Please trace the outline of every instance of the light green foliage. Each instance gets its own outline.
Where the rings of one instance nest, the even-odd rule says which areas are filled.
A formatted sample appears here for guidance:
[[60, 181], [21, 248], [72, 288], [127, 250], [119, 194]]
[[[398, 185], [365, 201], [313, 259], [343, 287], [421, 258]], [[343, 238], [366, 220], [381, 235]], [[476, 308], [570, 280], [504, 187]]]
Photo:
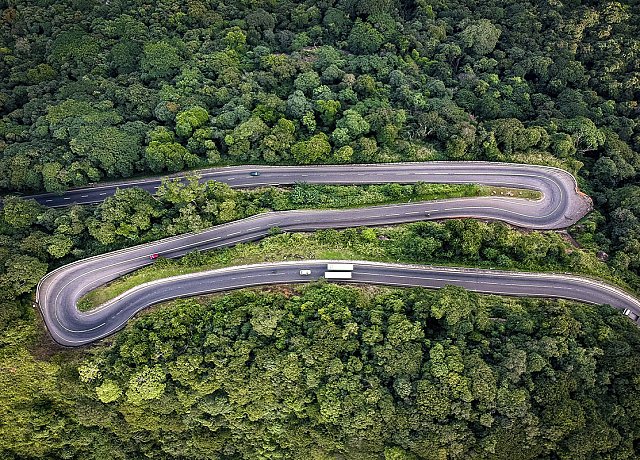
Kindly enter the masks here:
[[239, 27], [235, 26], [227, 32], [225, 36], [223, 41], [225, 45], [229, 48], [238, 52], [242, 52], [246, 43], [246, 36], [244, 32]]
[[16, 297], [29, 292], [36, 286], [39, 281], [47, 272], [47, 264], [43, 263], [37, 258], [25, 255], [13, 255], [4, 262], [4, 272], [0, 277], [0, 298], [7, 300], [15, 299]]
[[335, 100], [317, 100], [315, 104], [318, 111], [324, 123], [329, 126], [333, 124], [338, 113], [341, 107], [340, 102]]
[[494, 25], [487, 19], [481, 19], [470, 24], [464, 28], [460, 35], [463, 43], [466, 47], [471, 49], [476, 55], [485, 55], [491, 53], [495, 47], [501, 34], [500, 29]]
[[162, 211], [155, 200], [147, 193], [138, 188], [119, 189], [114, 196], [107, 199], [96, 214], [95, 218], [90, 218], [87, 223], [89, 233], [97, 240], [104, 245], [112, 244], [121, 237], [128, 240], [138, 242], [142, 236], [143, 232], [150, 229], [153, 219], [162, 215]]
[[264, 336], [272, 336], [276, 330], [278, 323], [282, 318], [286, 312], [279, 310], [274, 310], [270, 308], [267, 309], [256, 307], [251, 312], [252, 317], [250, 321], [253, 330], [258, 334]]
[[125, 177], [132, 174], [141, 155], [141, 146], [146, 126], [140, 122], [130, 122], [115, 126], [124, 120], [113, 108], [113, 104], [109, 100], [93, 104], [83, 101], [68, 99], [58, 104], [48, 107], [47, 115], [42, 118], [40, 122], [47, 123], [52, 137], [61, 141], [68, 142], [68, 147], [76, 161], [67, 165], [56, 162], [45, 163], [41, 170], [45, 187], [51, 191], [61, 190], [70, 185], [81, 185], [90, 180], [98, 180], [102, 174], [112, 177]]
[[66, 236], [62, 235], [54, 235], [48, 239], [47, 252], [55, 258], [61, 258], [65, 256], [70, 252], [73, 247], [74, 243], [72, 239]]
[[[127, 402], [133, 405], [141, 405], [144, 401], [157, 399], [161, 397], [165, 388], [165, 373], [160, 366], [155, 366], [151, 367], [145, 366], [134, 374], [129, 379], [126, 392]], [[119, 387], [113, 382], [107, 381], [107, 387], [104, 383], [96, 389], [98, 394], [104, 402], [109, 402], [113, 401], [119, 397]]]
[[46, 81], [52, 80], [56, 76], [56, 72], [52, 67], [47, 64], [38, 64], [37, 66], [27, 71], [26, 76], [29, 82], [36, 83], [40, 83]]
[[339, 145], [343, 145], [355, 139], [364, 134], [368, 133], [370, 129], [369, 123], [357, 112], [354, 110], [350, 109], [343, 112], [342, 117], [336, 122], [336, 128], [333, 133], [334, 141]]
[[101, 377], [101, 373], [97, 364], [93, 362], [88, 362], [79, 366], [77, 369], [79, 376], [80, 380], [85, 383], [89, 383]]
[[76, 63], [83, 71], [91, 71], [91, 65], [95, 63], [96, 57], [100, 50], [100, 43], [95, 37], [80, 30], [73, 30], [60, 33], [53, 42], [51, 57], [52, 60], [59, 65], [70, 61]]
[[461, 321], [467, 320], [472, 313], [473, 309], [473, 305], [464, 290], [453, 287], [447, 287], [440, 290], [439, 294], [439, 298], [437, 302], [433, 304], [431, 312], [433, 316], [439, 319], [444, 318], [448, 326], [452, 328], [458, 325]]
[[228, 153], [235, 157], [243, 159], [254, 158], [257, 156], [257, 146], [270, 129], [259, 117], [253, 116], [236, 127], [231, 134], [225, 137], [225, 142], [229, 148]]
[[27, 200], [17, 197], [10, 196], [3, 199], [2, 213], [2, 217], [5, 222], [15, 229], [23, 230], [29, 227], [36, 222], [39, 213], [42, 208], [38, 203], [33, 200]]
[[87, 102], [72, 99], [68, 99], [56, 105], [48, 107], [47, 115], [45, 116], [46, 120], [49, 124], [50, 131], [54, 138], [61, 139], [65, 139], [77, 135], [81, 127], [86, 126], [102, 126], [115, 124], [122, 121], [122, 117], [113, 110], [113, 104], [107, 101], [96, 104], [91, 104]]
[[182, 170], [185, 166], [194, 167], [199, 164], [200, 159], [179, 143], [174, 141], [174, 136], [172, 132], [163, 127], [158, 127], [149, 134], [150, 142], [145, 151], [145, 159], [150, 169], [155, 172], [167, 171], [174, 172]]
[[564, 121], [561, 126], [565, 130], [570, 134], [578, 151], [584, 152], [588, 151], [592, 151], [603, 145], [605, 141], [605, 136], [589, 118], [579, 117], [574, 119]]
[[56, 162], [46, 163], [42, 166], [42, 177], [44, 188], [47, 192], [61, 192], [66, 189], [65, 184], [66, 174], [63, 174], [62, 165]]
[[183, 137], [187, 137], [191, 135], [194, 129], [198, 128], [208, 121], [209, 117], [207, 110], [199, 106], [195, 106], [187, 110], [179, 112], [176, 116], [175, 120], [176, 122], [176, 135]]
[[307, 94], [311, 94], [312, 90], [320, 86], [320, 79], [318, 74], [314, 71], [310, 71], [301, 74], [295, 79], [294, 84], [295, 88]]
[[316, 122], [315, 117], [313, 112], [309, 111], [304, 115], [302, 119], [302, 123], [310, 133], [312, 133], [316, 131]]
[[261, 148], [264, 160], [268, 162], [275, 162], [290, 159], [289, 155], [291, 146], [294, 142], [295, 138], [295, 124], [291, 121], [285, 118], [280, 118], [269, 134], [264, 137]]
[[326, 160], [331, 152], [331, 146], [328, 141], [328, 136], [323, 133], [318, 133], [306, 141], [302, 141], [297, 143], [292, 146], [291, 151], [294, 158], [298, 163], [305, 164]]
[[[69, 434], [69, 426], [60, 417], [65, 405], [64, 398], [57, 385], [57, 380], [60, 369], [58, 365], [34, 358], [24, 347], [8, 355], [3, 355], [0, 359], [0, 385], [3, 389], [0, 395], [0, 419], [12, 422], [0, 424], [0, 452], [5, 458], [18, 457], [44, 457], [54, 449], [58, 448], [62, 439]], [[26, 338], [18, 335], [13, 346], [19, 346], [19, 340]]]
[[103, 382], [100, 386], [96, 387], [96, 393], [99, 400], [104, 403], [110, 403], [116, 401], [121, 397], [122, 391], [116, 382], [107, 379], [103, 381]]
[[354, 152], [351, 146], [346, 145], [346, 146], [341, 147], [335, 151], [334, 156], [336, 162], [341, 163], [348, 163], [352, 161]]
[[[308, 458], [320, 449], [324, 457], [404, 459], [437, 458], [432, 453], [455, 451], [460, 458], [473, 457], [476, 453], [494, 450], [510, 457], [523, 458], [523, 442], [534, 452], [546, 452], [576, 458], [595, 452], [634, 452], [631, 444], [602, 442], [592, 435], [595, 425], [617, 440], [634, 425], [634, 385], [638, 370], [621, 359], [613, 359], [622, 343], [635, 347], [640, 339], [638, 331], [613, 310], [544, 300], [504, 299], [482, 296], [456, 288], [455, 294], [465, 297], [475, 312], [469, 319], [468, 341], [457, 333], [443, 333], [449, 326], [446, 319], [431, 315], [434, 306], [449, 294], [418, 289], [358, 289], [322, 283], [279, 292], [247, 290], [206, 299], [175, 301], [172, 306], [143, 317], [83, 364], [94, 363], [91, 382], [81, 384], [98, 393], [76, 403], [82, 406], [108, 401], [108, 408], [87, 416], [94, 421], [117, 416], [118, 426], [101, 424], [113, 437], [108, 443], [133, 444], [130, 433], [142, 430], [158, 445], [167, 448], [201, 434], [201, 425], [228, 433], [215, 443], [193, 445], [189, 458], [233, 452], [237, 458], [253, 458], [253, 445], [274, 439], [273, 452], [284, 458]], [[581, 326], [565, 335], [554, 334], [556, 324], [573, 321]], [[545, 371], [530, 370], [526, 365], [532, 353], [538, 353]], [[589, 383], [614, 373], [619, 377], [603, 387]], [[611, 400], [627, 410], [613, 415], [608, 409]], [[605, 328], [611, 336], [603, 340], [590, 332]], [[523, 321], [535, 325], [529, 332], [520, 330]], [[208, 414], [193, 425], [192, 413]], [[567, 441], [577, 437], [582, 441], [577, 446]], [[306, 427], [302, 435], [296, 429], [302, 424]], [[125, 398], [118, 390], [127, 387]], [[172, 427], [171, 439], [164, 431]]]
[[135, 127], [126, 127], [122, 129], [114, 127], [95, 128], [89, 127], [82, 127], [76, 136], [69, 143], [72, 152], [81, 158], [85, 158], [93, 165], [113, 177], [127, 177], [133, 173], [136, 162], [140, 159], [142, 151], [141, 147], [142, 133], [136, 132]]

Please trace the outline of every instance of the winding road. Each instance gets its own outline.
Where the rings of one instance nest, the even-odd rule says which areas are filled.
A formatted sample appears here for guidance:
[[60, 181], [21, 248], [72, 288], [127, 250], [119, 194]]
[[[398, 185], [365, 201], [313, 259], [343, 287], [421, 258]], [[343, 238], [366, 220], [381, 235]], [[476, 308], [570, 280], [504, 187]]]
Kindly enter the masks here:
[[[439, 213], [438, 218], [474, 217], [504, 221], [521, 227], [543, 229], [564, 228], [576, 222], [591, 209], [591, 199], [578, 191], [574, 176], [562, 170], [548, 167], [516, 164], [485, 162], [423, 162], [361, 165], [286, 166], [236, 166], [195, 171], [189, 174], [179, 174], [167, 177], [184, 179], [190, 175], [199, 177], [200, 182], [212, 180], [226, 183], [235, 188], [247, 188], [271, 185], [289, 185], [301, 182], [320, 184], [430, 183], [466, 184], [471, 183], [494, 186], [523, 188], [537, 190], [543, 193], [544, 199], [536, 201], [529, 201], [490, 197], [441, 201], [433, 204], [433, 209]], [[52, 194], [34, 195], [29, 197], [47, 206], [54, 207], [67, 206], [74, 203], [89, 204], [101, 202], [119, 189], [138, 187], [153, 193], [161, 186], [163, 178], [148, 178], [122, 182], [102, 184], [91, 188], [73, 189], [60, 195]], [[260, 176], [252, 176], [251, 172], [259, 172]], [[366, 225], [355, 221], [352, 225]]]
[[[70, 298], [59, 299], [61, 303], [43, 311], [46, 323], [56, 342], [66, 346], [80, 346], [110, 335], [124, 326], [131, 317], [148, 306], [172, 299], [260, 285], [300, 283], [322, 279], [327, 263], [344, 262], [354, 264], [352, 278], [346, 282], [411, 287], [439, 288], [448, 285], [457, 285], [476, 292], [506, 295], [562, 298], [597, 304], [608, 304], [640, 313], [640, 302], [618, 288], [590, 279], [568, 275], [544, 274], [490, 270], [466, 269], [381, 263], [362, 261], [327, 261], [311, 260], [238, 266], [167, 278], [139, 285], [93, 311], [82, 313], [72, 306], [78, 297], [79, 289], [72, 289]], [[311, 275], [299, 275], [302, 269], [311, 271]]]
[[[280, 183], [289, 184], [297, 182], [350, 184], [357, 183], [415, 182], [468, 183], [536, 189], [543, 193], [542, 199], [535, 201], [504, 197], [477, 197], [341, 210], [303, 210], [266, 213], [208, 229], [202, 232], [182, 235], [77, 261], [50, 272], [39, 283], [35, 298], [49, 331], [56, 342], [68, 346], [84, 345], [100, 339], [122, 328], [135, 313], [150, 305], [173, 298], [257, 285], [311, 281], [321, 276], [324, 261], [308, 261], [236, 267], [159, 280], [150, 285], [139, 286], [93, 311], [84, 313], [78, 311], [76, 305], [81, 296], [94, 288], [153, 262], [148, 255], [158, 253], [164, 257], [179, 257], [191, 251], [231, 246], [237, 243], [262, 239], [274, 226], [286, 231], [310, 231], [325, 228], [384, 225], [432, 219], [467, 217], [504, 221], [525, 228], [551, 229], [568, 227], [585, 215], [591, 207], [590, 199], [578, 191], [574, 177], [559, 169], [537, 166], [497, 163], [463, 162], [433, 162], [371, 165], [293, 167], [239, 167], [210, 170], [202, 174], [203, 179], [222, 180], [237, 188]], [[446, 284], [456, 284], [471, 290], [498, 294], [560, 297], [595, 303], [607, 303], [619, 308], [628, 308], [640, 315], [640, 303], [618, 288], [584, 278], [562, 275], [521, 273], [486, 270], [410, 266], [357, 262], [352, 282], [412, 286], [440, 287]], [[111, 192], [128, 184], [107, 184], [96, 189]], [[69, 205], [78, 191], [58, 197]], [[135, 183], [155, 187], [157, 178]], [[313, 270], [311, 276], [300, 276], [300, 268]], [[261, 171], [259, 176], [249, 175], [253, 171]], [[50, 200], [43, 194], [38, 200]]]

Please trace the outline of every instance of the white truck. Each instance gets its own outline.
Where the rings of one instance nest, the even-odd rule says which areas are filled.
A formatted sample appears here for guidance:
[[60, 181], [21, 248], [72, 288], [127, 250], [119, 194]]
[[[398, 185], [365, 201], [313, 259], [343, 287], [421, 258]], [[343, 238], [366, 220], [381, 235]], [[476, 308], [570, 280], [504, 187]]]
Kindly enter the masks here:
[[327, 279], [351, 279], [353, 274], [349, 271], [326, 271], [324, 274], [324, 278]]
[[327, 271], [349, 271], [347, 272], [353, 271], [354, 267], [354, 265], [352, 264], [336, 263], [331, 263], [327, 264]]
[[625, 309], [623, 312], [624, 315], [628, 316], [631, 320], [636, 321], [638, 320], [639, 316], [629, 309]]

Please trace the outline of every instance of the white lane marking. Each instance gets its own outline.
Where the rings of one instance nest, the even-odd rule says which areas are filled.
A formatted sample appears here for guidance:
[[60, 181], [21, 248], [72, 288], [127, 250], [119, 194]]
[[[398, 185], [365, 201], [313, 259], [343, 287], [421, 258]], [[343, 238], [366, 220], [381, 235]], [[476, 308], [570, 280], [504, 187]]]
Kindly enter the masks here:
[[[348, 261], [361, 266], [368, 266], [391, 267], [392, 269], [419, 270], [424, 272], [410, 276], [370, 272], [364, 272], [356, 270], [355, 275], [364, 275], [376, 277], [386, 277], [425, 280], [429, 279], [455, 283], [449, 278], [437, 278], [427, 276], [428, 270], [435, 271], [439, 270], [461, 274], [465, 274], [508, 276], [522, 276], [543, 279], [581, 282], [600, 288], [606, 288], [615, 294], [623, 297], [631, 297], [617, 289], [583, 278], [553, 274], [516, 272], [512, 273], [495, 271], [488, 272], [480, 269], [462, 269], [430, 267], [381, 263], [362, 261]], [[254, 265], [232, 267], [187, 275], [182, 275], [149, 282], [131, 289], [118, 298], [121, 300], [134, 291], [150, 287], [174, 282], [180, 279], [221, 275], [229, 271], [256, 268], [264, 268], [265, 264], [256, 264]], [[225, 286], [221, 289], [210, 288], [200, 291], [194, 291], [187, 294], [187, 296], [196, 296], [202, 294], [223, 291], [260, 285], [265, 283], [243, 283], [237, 286]], [[505, 295], [518, 295], [542, 297], [555, 297], [588, 302], [588, 300], [559, 294], [535, 293], [512, 290]], [[344, 282], [372, 283], [400, 286], [415, 286], [417, 284], [388, 281], [379, 281], [351, 279]], [[297, 266], [330, 262], [336, 261], [315, 261], [288, 262], [272, 264], [278, 266]], [[545, 287], [538, 284], [532, 285], [494, 282], [486, 281], [477, 284], [485, 284], [506, 285], [518, 287]], [[109, 331], [97, 337], [93, 338], [88, 342], [98, 340], [118, 330], [126, 323], [127, 319]], [[240, 277], [230, 277], [229, 279], [239, 279], [269, 277], [271, 273], [254, 275], [244, 274]], [[275, 284], [310, 281], [314, 279], [296, 279], [279, 281]], [[477, 292], [498, 295], [502, 294], [492, 291], [487, 291], [476, 287], [468, 289]], [[154, 304], [175, 298], [171, 295], [157, 299]], [[74, 343], [87, 343], [87, 340], [69, 340], [61, 337], [65, 342]], [[555, 289], [572, 291], [581, 289], [570, 287], [560, 286]], [[129, 317], [130, 318], [145, 307], [143, 306], [134, 311]], [[636, 304], [640, 306], [640, 302], [633, 298], [629, 298]], [[214, 280], [205, 283], [209, 286], [214, 286]], [[205, 284], [204, 281], [197, 284]]]
[[[200, 246], [206, 244], [208, 240], [204, 240], [200, 241], [196, 241], [192, 243], [173, 249], [168, 249], [171, 251], [175, 251], [189, 247], [195, 247]], [[161, 240], [156, 243], [156, 245], [162, 245], [167, 243], [167, 240]], [[56, 297], [54, 305], [57, 305], [59, 296], [62, 291], [60, 291]], [[226, 224], [226, 226], [237, 224], [242, 221], [235, 221], [237, 222]], [[111, 265], [117, 265], [125, 263], [127, 261], [122, 261]], [[102, 267], [91, 271], [97, 271], [111, 266], [106, 266], [108, 267]], [[228, 235], [231, 236], [242, 233], [240, 232], [236, 232]], [[80, 274], [80, 276], [76, 277], [73, 281], [82, 277], [85, 274]], [[361, 210], [365, 213], [369, 210], [363, 207]], [[135, 258], [137, 259], [146, 258], [146, 255]], [[303, 220], [295, 219], [294, 222], [300, 222]], [[375, 214], [372, 218], [381, 217]], [[135, 247], [129, 249], [133, 250], [140, 249]], [[195, 235], [187, 235], [184, 237], [191, 237]], [[219, 230], [220, 226], [213, 229]], [[199, 236], [201, 236], [207, 233], [205, 232]], [[353, 210], [348, 210], [349, 212], [353, 212]], [[150, 246], [153, 248], [154, 244]], [[177, 241], [180, 237], [176, 238]], [[382, 207], [383, 210], [386, 207]], [[309, 224], [313, 226], [313, 223]], [[398, 205], [401, 206], [406, 206], [404, 205]]]
[[[401, 275], [381, 273], [354, 271], [354, 275], [359, 275], [372, 276], [386, 278], [386, 277], [430, 281], [438, 281], [454, 283], [457, 281], [450, 278], [442, 278], [426, 276], [425, 274], [407, 275]], [[502, 285], [500, 286], [530, 287], [542, 288], [545, 287], [538, 284], [508, 283], [502, 282], [494, 282], [482, 280], [459, 280], [460, 283], [471, 284]], [[576, 290], [575, 288], [565, 287], [559, 287], [558, 289]], [[459, 272], [460, 274], [464, 274], [464, 272]]]
[[105, 322], [91, 328], [80, 330], [73, 330], [66, 327], [63, 324], [59, 323], [59, 325], [67, 331], [73, 333], [83, 333], [98, 329], [106, 324]]
[[[550, 183], [559, 189], [561, 198], [563, 197], [563, 192], [561, 188], [558, 184], [552, 177], [546, 176], [542, 176], [534, 174], [519, 174], [507, 173], [510, 175], [517, 175], [531, 177], [537, 177], [541, 179], [546, 183]], [[575, 187], [575, 178], [564, 171], [557, 168], [544, 167], [540, 169], [554, 170], [571, 178], [574, 182]], [[55, 270], [43, 278], [39, 284], [38, 289], [36, 295], [39, 300], [39, 292], [40, 284], [51, 275], [59, 270]], [[178, 237], [170, 238], [158, 243], [166, 243], [170, 240], [178, 240], [187, 236], [193, 236], [191, 235], [183, 235]], [[509, 165], [513, 169], [519, 168], [524, 169], [529, 167], [526, 165]], [[449, 170], [446, 174], [448, 175], [457, 174], [468, 174], [465, 172], [457, 173]], [[500, 173], [498, 171], [490, 173], [480, 173], [479, 175], [485, 174], [486, 175], [497, 175]], [[488, 167], [504, 166], [500, 165], [487, 163]], [[204, 243], [197, 242], [191, 245], [186, 245], [187, 247], [190, 246], [204, 244]], [[452, 167], [452, 163], [442, 163], [447, 165], [448, 169]], [[124, 250], [124, 252], [128, 252], [130, 250], [136, 250], [140, 248], [131, 248], [128, 250]], [[387, 166], [389, 165], [373, 165], [373, 167], [380, 167]], [[288, 168], [291, 170], [301, 170], [303, 169], [297, 168]], [[561, 199], [556, 209], [562, 204], [562, 199]], [[60, 267], [60, 269], [65, 269], [69, 266], [63, 266], [65, 267]], [[100, 188], [111, 187], [111, 185], [108, 185]], [[248, 168], [244, 168], [245, 172]], [[107, 195], [104, 193], [100, 195]], [[475, 163], [476, 166], [479, 163]], [[417, 167], [420, 164], [416, 164]], [[399, 172], [394, 174], [400, 174]], [[176, 250], [175, 248], [170, 250]], [[398, 166], [403, 166], [401, 165], [395, 165]], [[512, 211], [507, 211], [513, 213]], [[517, 215], [519, 213], [514, 213]]]
[[[328, 211], [338, 214], [347, 212], [365, 214], [373, 210], [381, 210], [395, 208], [422, 206], [425, 203], [414, 203], [407, 205], [407, 204], [387, 206], [383, 206], [368, 208], [362, 208], [358, 210], [344, 210]], [[172, 241], [177, 241], [181, 239], [194, 237], [194, 234], [186, 234], [158, 241], [145, 246], [151, 249], [164, 245]], [[241, 226], [242, 220], [220, 226], [214, 227], [199, 234], [199, 238], [205, 236], [208, 232], [220, 230], [226, 226], [237, 224]], [[201, 242], [199, 241], [171, 250], [182, 249], [186, 247], [195, 246], [206, 243], [206, 239]], [[140, 249], [139, 246], [115, 252], [112, 255], [135, 251]], [[243, 221], [253, 218], [261, 220], [268, 218], [269, 213], [249, 217]], [[292, 215], [301, 211], [284, 211], [279, 213], [281, 215]], [[296, 223], [303, 222], [303, 219], [294, 219], [293, 222]], [[367, 216], [373, 218], [380, 217], [379, 215]], [[54, 271], [55, 272], [66, 268], [66, 266]], [[83, 263], [82, 260], [72, 264]], [[95, 258], [101, 258], [100, 255]], [[309, 225], [313, 225], [312, 221]]]
[[[225, 247], [244, 242], [251, 241], [251, 238], [244, 236], [238, 239], [231, 240], [210, 246], [208, 246], [208, 249], [215, 249], [221, 247]], [[102, 311], [115, 301], [126, 294], [125, 292], [119, 296], [107, 302], [88, 312], [82, 312], [82, 316], [90, 316]], [[100, 281], [106, 278], [110, 278], [113, 274], [119, 276], [132, 271], [128, 269], [127, 270], [114, 273], [109, 273], [104, 276], [93, 279], [92, 284], [100, 283], [96, 285], [101, 285]], [[106, 268], [114, 267], [129, 261], [123, 261], [104, 267], [98, 268], [85, 273], [89, 274], [96, 271], [102, 271]], [[85, 275], [81, 274], [61, 288], [60, 293], [68, 286]], [[54, 309], [58, 304], [58, 294], [54, 302]], [[221, 239], [223, 237], [218, 237], [206, 241], [208, 242]], [[142, 259], [147, 259], [147, 255], [131, 260]], [[77, 298], [73, 298], [74, 305], [77, 304]], [[190, 245], [186, 245], [185, 248]], [[142, 266], [137, 268], [142, 268]]]
[[[512, 170], [546, 171], [550, 174], [544, 176], [550, 180], [552, 174], [562, 175], [571, 179], [577, 191], [577, 182], [575, 177], [568, 172], [560, 168], [549, 166], [533, 165], [510, 163], [502, 163], [483, 161], [431, 161], [427, 162], [404, 162], [352, 165], [294, 166], [260, 166], [252, 165], [212, 168], [190, 171], [180, 174], [166, 176], [163, 178], [174, 179], [182, 179], [193, 176], [206, 180], [213, 180], [217, 176], [222, 176], [236, 172], [246, 173], [257, 168], [261, 168], [268, 173], [278, 173], [282, 171], [292, 174], [307, 171], [313, 172], [319, 176], [328, 172], [348, 169], [352, 175], [368, 175], [368, 172], [356, 173], [356, 171], [367, 171], [385, 168], [388, 174], [426, 175], [430, 174], [448, 176], [469, 175], [468, 168], [472, 168], [473, 175], [492, 175], [505, 176], [505, 171], [510, 170], [506, 175], [521, 176], [526, 176], [534, 173], [523, 174], [513, 173]], [[126, 182], [113, 182], [91, 187], [92, 190], [139, 185], [148, 185], [160, 181], [157, 179], [139, 179]], [[489, 172], [477, 171], [480, 167], [493, 170]], [[424, 168], [429, 169], [433, 167], [433, 171], [419, 172]], [[446, 172], [438, 172], [438, 168], [444, 168]], [[396, 173], [393, 169], [401, 169], [402, 171]], [[74, 189], [78, 191], [85, 189]]]

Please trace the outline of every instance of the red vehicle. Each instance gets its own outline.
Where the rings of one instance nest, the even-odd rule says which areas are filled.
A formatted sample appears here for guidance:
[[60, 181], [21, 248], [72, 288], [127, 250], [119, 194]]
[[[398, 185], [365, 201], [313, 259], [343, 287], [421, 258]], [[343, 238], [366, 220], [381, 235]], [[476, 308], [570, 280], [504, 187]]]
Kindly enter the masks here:
[[154, 253], [152, 254], [148, 257], [152, 260], [157, 259], [159, 255], [157, 254], [159, 253]]

